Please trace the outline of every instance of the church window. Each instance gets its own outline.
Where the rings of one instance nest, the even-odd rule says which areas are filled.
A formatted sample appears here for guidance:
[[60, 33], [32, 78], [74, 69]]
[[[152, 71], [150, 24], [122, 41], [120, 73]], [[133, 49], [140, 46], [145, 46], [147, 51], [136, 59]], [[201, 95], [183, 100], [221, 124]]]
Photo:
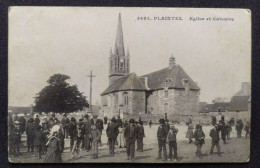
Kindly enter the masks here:
[[165, 98], [168, 98], [168, 90], [165, 90]]
[[123, 93], [124, 106], [128, 106], [128, 93], [126, 92]]
[[121, 70], [125, 69], [123, 68], [124, 66], [124, 60], [122, 59], [120, 59], [120, 70]]

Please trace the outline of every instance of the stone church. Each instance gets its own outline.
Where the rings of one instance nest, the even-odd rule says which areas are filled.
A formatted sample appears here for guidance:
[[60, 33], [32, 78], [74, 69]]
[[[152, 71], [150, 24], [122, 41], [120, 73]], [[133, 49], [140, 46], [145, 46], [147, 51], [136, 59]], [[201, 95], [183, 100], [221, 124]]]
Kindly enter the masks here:
[[169, 57], [169, 63], [168, 67], [162, 69], [142, 76], [138, 76], [134, 72], [130, 73], [130, 63], [129, 65], [130, 56], [129, 49], [125, 53], [121, 15], [119, 14], [116, 40], [114, 50], [110, 49], [109, 62], [109, 85], [101, 94], [101, 109], [104, 115], [111, 119], [114, 115], [119, 115], [123, 118], [127, 118], [132, 117], [137, 118], [141, 117], [147, 120], [157, 120], [158, 118], [167, 116], [170, 119], [186, 116], [187, 117], [199, 114], [199, 99], [200, 89], [194, 81], [187, 74], [180, 65], [176, 65], [174, 56]]

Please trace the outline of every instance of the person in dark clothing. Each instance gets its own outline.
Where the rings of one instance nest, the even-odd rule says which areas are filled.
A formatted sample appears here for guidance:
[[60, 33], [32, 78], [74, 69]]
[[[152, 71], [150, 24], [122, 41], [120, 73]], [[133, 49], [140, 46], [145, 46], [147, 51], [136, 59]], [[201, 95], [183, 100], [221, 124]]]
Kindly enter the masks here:
[[91, 148], [92, 137], [91, 134], [91, 120], [89, 118], [88, 114], [85, 114], [84, 117], [83, 126], [84, 124], [83, 128], [84, 126], [84, 140], [83, 144], [85, 145], [83, 145], [85, 150], [88, 152]]
[[194, 127], [192, 123], [192, 119], [190, 117], [189, 120], [186, 124], [188, 127], [188, 129], [186, 133], [186, 138], [190, 139], [189, 140], [189, 143], [192, 143], [192, 139], [194, 138], [193, 131]]
[[44, 143], [42, 145], [42, 152], [44, 155], [47, 151], [47, 146], [46, 146], [48, 134], [50, 133], [50, 129], [51, 129], [48, 120], [47, 122], [47, 117], [43, 117], [42, 128], [43, 133], [44, 131]]
[[13, 154], [18, 157], [20, 156], [20, 152], [21, 138], [20, 126], [20, 122], [19, 121], [15, 121], [14, 123], [14, 127], [11, 132], [10, 136], [11, 144], [11, 150], [10, 148], [11, 152], [9, 153]]
[[150, 129], [152, 125], [152, 121], [150, 119], [149, 124]]
[[238, 120], [236, 125], [237, 137], [240, 138], [241, 138], [241, 134], [244, 126], [242, 120], [240, 120], [242, 119]]
[[116, 123], [116, 119], [114, 117], [111, 119], [111, 123], [109, 124], [108, 125], [106, 131], [107, 136], [108, 138], [109, 150], [109, 154], [115, 154], [114, 149], [115, 145], [115, 141], [117, 137], [118, 133], [119, 132], [118, 127]]
[[177, 161], [177, 138], [176, 138], [178, 131], [178, 129], [173, 126], [172, 126], [169, 131], [167, 137], [166, 142], [168, 143], [169, 147], [169, 159], [167, 159], [171, 161], [172, 159], [172, 148], [174, 152], [174, 161]]
[[104, 124], [107, 124], [107, 116], [105, 116], [104, 119]]
[[230, 139], [230, 134], [232, 130], [231, 121], [227, 122], [226, 124], [227, 138], [229, 141]]
[[138, 151], [142, 152], [143, 150], [143, 139], [145, 136], [144, 128], [143, 125], [143, 121], [139, 121], [138, 125], [138, 129], [137, 144], [137, 151]]
[[168, 130], [166, 124], [165, 126], [165, 121], [164, 119], [160, 119], [159, 122], [160, 122], [160, 126], [158, 127], [157, 136], [159, 149], [158, 154], [158, 159], [161, 159], [161, 154], [163, 150], [163, 152], [164, 157], [163, 161], [167, 160], [167, 156], [166, 143], [166, 139], [168, 134]]
[[34, 135], [35, 127], [34, 120], [31, 118], [30, 118], [27, 123], [26, 131], [27, 137], [27, 142], [28, 152], [34, 152], [34, 144], [33, 146], [34, 139]]
[[37, 153], [36, 157], [39, 159], [41, 158], [42, 150], [43, 143], [45, 142], [45, 137], [44, 133], [41, 129], [41, 126], [39, 125], [37, 125], [34, 133], [34, 143], [33, 143], [35, 150], [36, 148]]
[[43, 162], [46, 163], [61, 163], [62, 161], [61, 152], [62, 154], [62, 148], [59, 137], [59, 130], [53, 130], [52, 128], [52, 135], [50, 135], [50, 137], [46, 145], [48, 146], [48, 149]]
[[224, 144], [227, 144], [226, 140], [227, 134], [227, 127], [224, 121], [220, 120], [222, 121], [220, 121], [221, 125], [220, 129], [221, 133], [221, 139], [222, 139]]
[[20, 123], [20, 129], [22, 135], [25, 131], [26, 127], [26, 121], [24, 117], [22, 115], [21, 118], [20, 116], [18, 120]]
[[126, 140], [126, 146], [127, 156], [127, 160], [131, 160], [134, 161], [135, 157], [134, 159], [135, 151], [135, 142], [137, 138], [138, 134], [138, 129], [134, 121], [134, 119], [130, 119], [129, 122], [130, 124], [126, 126], [125, 133], [124, 131], [124, 136]]
[[202, 145], [205, 143], [204, 138], [205, 140], [205, 135], [202, 129], [202, 125], [198, 125], [200, 124], [196, 125], [196, 129], [194, 133], [195, 142], [194, 142], [197, 147], [196, 156], [200, 157], [201, 158], [202, 156], [202, 152], [201, 154]]
[[67, 119], [67, 114], [63, 114], [64, 117], [62, 118], [61, 122], [65, 137], [65, 138], [69, 138], [68, 137], [69, 132], [68, 134], [69, 131], [68, 130], [70, 121], [68, 117]]
[[77, 126], [76, 119], [73, 117], [72, 116], [71, 121], [69, 127], [70, 142], [70, 149], [72, 152], [73, 145], [74, 147], [74, 142], [77, 138]]
[[212, 139], [211, 149], [210, 150], [210, 154], [213, 155], [213, 150], [216, 145], [217, 149], [218, 156], [221, 156], [220, 152], [220, 148], [219, 141], [220, 140], [219, 136], [218, 125], [215, 125], [213, 129], [210, 130], [210, 134], [209, 134]]
[[37, 114], [35, 117], [34, 122], [36, 127], [37, 126], [41, 123], [40, 122], [39, 115]]
[[250, 138], [250, 124], [251, 123], [247, 122], [244, 128], [245, 132], [246, 132], [245, 136], [246, 140], [249, 135]]
[[77, 156], [79, 159], [80, 155], [81, 147], [84, 136], [83, 123], [84, 122], [80, 121], [77, 124], [77, 128], [75, 132], [76, 136], [73, 138], [74, 144], [73, 142], [73, 147], [71, 153], [71, 157], [74, 158], [74, 153], [76, 152], [78, 156]]

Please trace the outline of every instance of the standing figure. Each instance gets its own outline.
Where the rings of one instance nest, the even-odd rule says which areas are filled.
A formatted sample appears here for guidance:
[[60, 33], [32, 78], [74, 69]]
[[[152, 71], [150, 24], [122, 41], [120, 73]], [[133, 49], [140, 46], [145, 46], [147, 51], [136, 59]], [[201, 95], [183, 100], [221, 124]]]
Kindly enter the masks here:
[[25, 131], [26, 127], [26, 121], [24, 117], [22, 115], [21, 118], [20, 116], [18, 120], [20, 123], [20, 131], [22, 135]]
[[167, 160], [167, 155], [166, 144], [166, 140], [168, 132], [166, 131], [168, 131], [166, 126], [165, 124], [165, 120], [163, 119], [161, 119], [159, 120], [160, 126], [158, 127], [157, 136], [159, 149], [158, 154], [158, 159], [161, 159], [161, 154], [163, 150], [163, 153], [164, 157], [163, 161]]
[[168, 121], [168, 119], [165, 119], [165, 123], [167, 130], [167, 134], [170, 129], [169, 119]]
[[116, 119], [113, 117], [111, 120], [111, 122], [112, 123], [108, 124], [106, 131], [107, 136], [108, 138], [109, 150], [109, 154], [115, 154], [114, 149], [115, 145], [115, 141], [117, 137], [119, 130], [118, 132], [118, 127], [116, 123]]
[[171, 161], [172, 159], [172, 148], [174, 152], [174, 161], [177, 161], [177, 136], [176, 138], [178, 131], [177, 127], [176, 129], [175, 126], [171, 126], [170, 130], [169, 131], [167, 136], [167, 140], [166, 140], [169, 146], [169, 159], [167, 159]]
[[124, 135], [125, 127], [122, 125], [120, 125], [118, 129], [119, 131], [117, 138], [117, 140], [119, 143], [119, 148], [125, 147], [126, 146], [125, 141]]
[[68, 130], [70, 121], [67, 116], [67, 114], [63, 114], [64, 117], [62, 118], [61, 122], [65, 137], [66, 138], [68, 138], [68, 133], [69, 135], [68, 131], [69, 132]]
[[250, 124], [251, 123], [247, 122], [244, 128], [245, 132], [246, 132], [245, 136], [246, 140], [249, 135], [250, 138]]
[[217, 149], [218, 156], [221, 156], [220, 152], [220, 148], [219, 141], [220, 140], [219, 135], [219, 130], [218, 125], [215, 125], [213, 129], [210, 130], [210, 134], [209, 134], [212, 139], [211, 147], [210, 152], [211, 155], [213, 155], [213, 150], [216, 145]]
[[244, 126], [241, 119], [239, 120], [238, 120], [236, 125], [237, 137], [240, 138], [241, 138], [241, 134]]
[[143, 121], [139, 121], [138, 125], [138, 129], [137, 144], [137, 151], [138, 151], [142, 152], [143, 150], [143, 139], [145, 136], [144, 128], [143, 125]]
[[92, 125], [91, 128], [91, 134], [93, 139], [92, 142], [93, 159], [97, 159], [98, 157], [98, 143], [101, 137], [101, 133], [99, 129], [96, 128], [96, 125]]
[[107, 116], [105, 116], [104, 119], [104, 124], [107, 124]]
[[35, 126], [41, 125], [40, 124], [39, 114], [36, 114], [34, 120]]
[[186, 138], [190, 139], [189, 140], [189, 143], [192, 143], [193, 133], [194, 126], [193, 126], [191, 118], [189, 118], [189, 120], [186, 124], [188, 127], [188, 129], [186, 133]]
[[20, 126], [20, 122], [16, 120], [14, 123], [14, 127], [11, 132], [10, 136], [11, 142], [12, 145], [10, 150], [12, 151], [10, 153], [14, 154], [17, 158], [18, 157], [20, 156], [20, 152], [21, 138]]
[[227, 135], [227, 139], [230, 140], [230, 134], [232, 130], [231, 121], [228, 121], [226, 124]]
[[221, 139], [222, 139], [224, 144], [227, 144], [226, 140], [227, 134], [227, 127], [224, 121], [221, 120], [221, 130], [220, 128], [221, 132]]
[[77, 139], [77, 126], [76, 119], [73, 117], [71, 117], [71, 121], [69, 127], [70, 142], [70, 150], [71, 152], [74, 145], [74, 141], [78, 140]]
[[150, 119], [149, 124], [150, 129], [152, 125], [152, 121]]
[[33, 141], [34, 143], [34, 138], [35, 124], [33, 122], [35, 121], [31, 118], [30, 118], [27, 123], [26, 131], [27, 137], [27, 142], [28, 152], [34, 152], [34, 148]]
[[202, 156], [202, 152], [201, 154], [202, 145], [205, 143], [204, 138], [205, 140], [205, 135], [202, 129], [202, 125], [198, 125], [200, 124], [196, 125], [196, 129], [194, 133], [195, 143], [195, 144], [197, 147], [196, 156], [200, 157], [201, 158]]
[[81, 147], [84, 136], [83, 123], [84, 122], [80, 121], [77, 124], [77, 128], [76, 131], [75, 129], [76, 135], [73, 139], [74, 143], [73, 141], [73, 147], [71, 153], [71, 157], [74, 158], [74, 153], [76, 152], [78, 156], [76, 157], [78, 158], [80, 157]]
[[91, 137], [92, 139], [91, 134], [91, 120], [89, 118], [88, 114], [85, 114], [84, 117], [84, 149], [88, 152], [91, 148], [91, 144], [92, 140]]
[[62, 148], [59, 137], [59, 131], [60, 127], [58, 126], [54, 126], [51, 131], [51, 135], [49, 137], [48, 141], [46, 145], [48, 146], [46, 155], [43, 162], [46, 163], [61, 163], [62, 161], [61, 153], [62, 149]]
[[33, 143], [35, 150], [36, 148], [37, 156], [36, 154], [37, 159], [40, 159], [41, 158], [42, 150], [43, 143], [45, 143], [45, 137], [44, 133], [41, 129], [41, 126], [39, 125], [37, 125], [34, 133], [34, 145]]
[[[95, 124], [93, 125], [95, 125], [98, 130], [99, 128], [99, 130], [101, 133], [102, 135], [102, 130], [104, 129], [103, 125], [103, 122], [100, 118], [99, 120], [97, 115], [94, 115], [92, 120], [91, 121], [91, 125]], [[99, 143], [101, 147], [102, 145], [101, 136], [99, 140], [98, 141], [98, 145]]]
[[137, 138], [138, 132], [138, 128], [136, 127], [134, 119], [130, 119], [129, 122], [130, 124], [126, 126], [126, 128], [124, 134], [124, 135], [126, 139], [126, 146], [127, 156], [127, 160], [131, 160], [134, 161], [135, 157], [134, 159], [135, 151], [135, 142]]

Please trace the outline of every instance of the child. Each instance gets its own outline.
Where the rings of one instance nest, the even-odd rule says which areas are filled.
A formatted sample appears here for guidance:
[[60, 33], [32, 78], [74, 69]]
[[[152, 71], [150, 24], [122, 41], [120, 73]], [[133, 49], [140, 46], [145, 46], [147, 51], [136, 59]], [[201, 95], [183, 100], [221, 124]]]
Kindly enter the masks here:
[[92, 140], [93, 138], [92, 143], [93, 155], [93, 159], [97, 159], [98, 157], [98, 143], [101, 137], [101, 133], [99, 129], [97, 129], [95, 125], [93, 125], [91, 126], [91, 130]]
[[43, 142], [44, 144], [44, 138], [45, 140], [44, 136], [45, 136], [43, 131], [41, 130], [41, 126], [39, 125], [37, 125], [35, 130], [34, 137], [34, 142], [33, 144], [37, 152], [37, 153], [36, 157], [39, 159], [41, 159], [42, 147]]
[[202, 145], [206, 142], [204, 142], [205, 135], [202, 129], [202, 125], [198, 125], [200, 124], [196, 125], [196, 129], [194, 133], [195, 143], [195, 144], [197, 147], [196, 156], [200, 157], [200, 158], [202, 157], [201, 152]]
[[167, 136], [167, 139], [166, 140], [169, 145], [169, 159], [167, 159], [171, 161], [172, 159], [172, 148], [174, 151], [174, 161], [177, 161], [177, 140], [176, 136], [178, 132], [178, 129], [173, 126], [171, 126]]

